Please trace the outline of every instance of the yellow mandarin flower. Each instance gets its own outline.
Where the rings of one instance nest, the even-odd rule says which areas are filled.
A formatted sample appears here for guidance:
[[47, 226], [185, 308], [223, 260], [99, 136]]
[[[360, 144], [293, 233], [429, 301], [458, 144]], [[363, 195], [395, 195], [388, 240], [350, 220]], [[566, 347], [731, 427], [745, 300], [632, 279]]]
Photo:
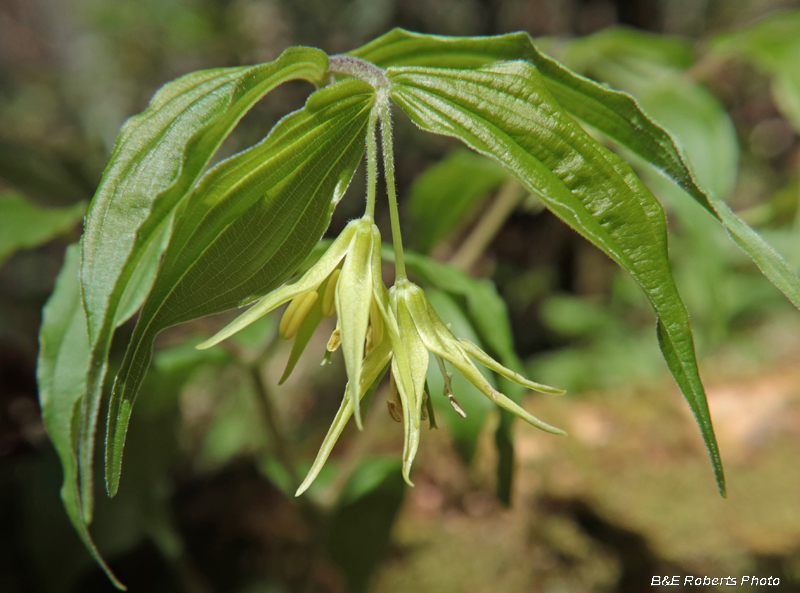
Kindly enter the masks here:
[[[338, 316], [336, 330], [329, 344], [329, 350], [335, 350], [341, 342], [349, 383], [360, 384], [368, 329], [373, 347], [382, 332], [383, 324], [380, 315], [381, 308], [374, 304], [376, 293], [384, 301], [386, 291], [380, 272], [380, 233], [369, 215], [350, 222], [321, 258], [295, 282], [286, 284], [266, 295], [252, 307], [211, 338], [198, 346], [201, 350], [217, 344], [286, 302], [292, 301], [283, 316], [279, 329], [281, 336], [288, 339], [294, 337], [314, 307], [319, 307], [318, 323], [322, 316], [329, 316], [335, 311]], [[354, 392], [351, 396], [357, 424], [361, 428], [359, 401]]]
[[[389, 292], [388, 307], [381, 316], [390, 340], [383, 340], [369, 351], [363, 361], [357, 398], [352, 382], [348, 383], [344, 400], [306, 478], [298, 490], [298, 495], [305, 491], [317, 476], [353, 412], [353, 399], [362, 399], [389, 363], [401, 410], [396, 401], [390, 398], [389, 407], [392, 418], [403, 420], [404, 429], [403, 476], [410, 485], [410, 469], [419, 444], [421, 422], [425, 417], [425, 381], [429, 359], [428, 351], [435, 355], [445, 376], [445, 393], [459, 414], [464, 415], [450, 388], [449, 374], [444, 368], [443, 360], [448, 361], [484, 394], [501, 407], [513, 413], [532, 425], [550, 433], [564, 435], [564, 431], [541, 421], [491, 386], [472, 361], [470, 356], [493, 371], [510, 380], [536, 391], [562, 395], [563, 390], [533, 382], [501, 365], [473, 343], [454, 336], [435, 311], [420, 287], [403, 278]], [[385, 288], [374, 301], [379, 308], [386, 308]]]

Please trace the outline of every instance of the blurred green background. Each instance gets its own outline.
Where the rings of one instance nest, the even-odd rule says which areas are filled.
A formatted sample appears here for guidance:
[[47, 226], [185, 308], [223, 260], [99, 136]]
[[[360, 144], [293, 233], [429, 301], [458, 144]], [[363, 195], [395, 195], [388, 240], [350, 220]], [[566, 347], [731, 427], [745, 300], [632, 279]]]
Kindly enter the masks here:
[[[275, 339], [276, 317], [268, 317], [228, 348], [199, 352], [192, 347], [231, 316], [194, 322], [164, 332], [133, 423], [120, 495], [109, 503], [102, 494], [92, 531], [103, 554], [131, 591], [204, 593], [331, 592], [650, 592], [653, 575], [778, 577], [781, 584], [763, 590], [800, 591], [800, 315], [755, 269], [711, 218], [657, 173], [631, 160], [669, 211], [671, 261], [691, 317], [728, 481], [729, 499], [719, 498], [700, 435], [658, 352], [652, 313], [630, 278], [528, 196], [512, 195], [504, 172], [445, 138], [423, 135], [401, 114], [396, 123], [398, 189], [412, 249], [493, 281], [507, 306], [517, 352], [532, 379], [568, 389], [567, 397], [532, 396], [525, 405], [539, 417], [569, 431], [560, 439], [515, 423], [516, 468], [508, 507], [495, 496], [498, 454], [493, 434], [500, 418], [478, 393], [454, 383], [469, 419], [459, 425], [438, 406], [439, 429], [425, 432], [409, 490], [400, 479], [401, 428], [387, 415], [381, 386], [361, 434], [350, 426], [308, 497], [294, 500], [281, 448], [302, 475], [310, 463], [340, 402], [345, 381], [341, 359], [322, 369], [318, 364], [326, 339], [318, 332], [289, 381], [277, 388], [291, 345]], [[486, 35], [525, 29], [539, 46], [578, 72], [634, 94], [644, 109], [680, 139], [701, 182], [724, 198], [784, 254], [796, 271], [800, 265], [800, 18], [800, 2], [783, 0], [204, 0], [3, 0], [0, 4], [0, 593], [90, 593], [114, 590], [75, 536], [58, 497], [62, 470], [40, 422], [35, 379], [38, 323], [69, 243], [77, 241], [83, 216], [124, 119], [142, 110], [158, 86], [191, 70], [269, 61], [290, 45], [316, 45], [331, 54], [354, 48], [395, 26], [438, 35]], [[302, 105], [311, 85], [289, 82], [258, 104], [221, 148], [220, 159], [259, 141], [282, 115]], [[464, 293], [428, 291], [444, 319], [468, 336], [476, 322]], [[364, 183], [360, 173], [333, 218], [332, 236], [360, 212]], [[267, 430], [251, 369], [263, 376], [282, 433], [277, 441]], [[111, 354], [118, 365], [133, 326], [120, 327]], [[388, 237], [388, 212], [379, 201], [378, 222]], [[444, 401], [430, 377], [435, 402]]]

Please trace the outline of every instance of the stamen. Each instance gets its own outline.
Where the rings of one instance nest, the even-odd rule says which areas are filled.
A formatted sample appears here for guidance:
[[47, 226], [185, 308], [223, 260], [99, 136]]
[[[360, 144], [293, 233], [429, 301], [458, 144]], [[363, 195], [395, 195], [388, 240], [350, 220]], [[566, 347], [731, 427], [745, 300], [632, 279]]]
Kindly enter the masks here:
[[372, 340], [373, 333], [373, 329], [372, 325], [369, 325], [366, 332], [365, 341], [365, 356], [369, 354], [373, 347], [374, 346]]
[[467, 416], [466, 412], [465, 412], [456, 399], [453, 394], [448, 394], [448, 398], [451, 404], [454, 409], [462, 418], [466, 418]]
[[300, 295], [293, 300], [287, 308], [281, 320], [279, 327], [279, 333], [285, 339], [291, 339], [297, 332], [300, 326], [318, 297], [318, 293], [313, 290]]
[[335, 291], [341, 270], [338, 268], [332, 272], [328, 280], [322, 304], [322, 312], [324, 317], [329, 317], [335, 314]]
[[370, 304], [370, 313], [369, 311], [370, 325], [372, 328], [372, 346], [374, 347], [378, 345], [382, 342], [384, 334], [384, 321], [377, 304], [376, 300], [373, 298]]
[[452, 378], [452, 373], [447, 372], [443, 359], [439, 356], [435, 356], [439, 367], [444, 379], [444, 385], [443, 394], [449, 399], [450, 403], [454, 409], [461, 417], [466, 418], [467, 414], [460, 405], [453, 394], [451, 382]]
[[336, 350], [340, 347], [341, 343], [341, 335], [340, 330], [337, 325], [337, 328], [333, 331], [326, 347], [328, 352], [332, 352]]
[[402, 404], [400, 399], [398, 390], [393, 375], [390, 378], [390, 392], [389, 399], [387, 399], [387, 405], [389, 413], [393, 420], [399, 423], [403, 422]]

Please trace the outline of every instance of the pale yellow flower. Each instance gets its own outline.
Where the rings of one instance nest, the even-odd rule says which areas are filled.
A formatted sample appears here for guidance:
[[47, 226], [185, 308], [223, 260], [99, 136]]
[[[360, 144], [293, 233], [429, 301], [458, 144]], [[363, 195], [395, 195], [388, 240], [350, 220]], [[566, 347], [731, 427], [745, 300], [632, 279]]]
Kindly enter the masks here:
[[[320, 306], [323, 315], [338, 314], [337, 329], [331, 341], [331, 349], [335, 348], [340, 340], [349, 382], [357, 385], [361, 383], [361, 374], [365, 351], [365, 344], [372, 315], [374, 328], [383, 327], [378, 318], [381, 308], [374, 304], [376, 297], [385, 301], [386, 289], [380, 276], [380, 252], [381, 236], [371, 217], [367, 216], [349, 223], [321, 258], [295, 282], [288, 283], [271, 292], [214, 336], [197, 347], [201, 349], [209, 348], [234, 334], [284, 303], [292, 301], [283, 316], [279, 329], [282, 337], [293, 338], [314, 305]], [[358, 398], [352, 393], [351, 400], [359, 429], [361, 424]], [[370, 336], [375, 341], [379, 336]]]

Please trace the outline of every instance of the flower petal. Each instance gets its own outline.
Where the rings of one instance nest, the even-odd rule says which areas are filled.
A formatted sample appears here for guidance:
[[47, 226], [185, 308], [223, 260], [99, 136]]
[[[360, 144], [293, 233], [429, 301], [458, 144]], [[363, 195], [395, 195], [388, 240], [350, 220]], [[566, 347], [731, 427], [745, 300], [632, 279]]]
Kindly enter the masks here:
[[408, 307], [406, 300], [409, 292], [403, 285], [394, 287], [392, 297], [392, 303], [400, 331], [404, 352], [406, 353], [413, 386], [413, 400], [411, 400], [415, 426], [419, 426], [422, 410], [424, 388], [429, 358], [427, 349]]
[[207, 349], [226, 339], [282, 304], [307, 291], [317, 287], [338, 265], [341, 260], [347, 253], [351, 238], [361, 223], [361, 219], [350, 222], [325, 253], [297, 282], [286, 284], [271, 292], [261, 299], [257, 303], [212, 337], [197, 346], [198, 349]]
[[508, 379], [535, 391], [546, 393], [561, 395], [565, 393], [565, 390], [530, 381], [521, 375], [503, 366], [487, 354], [474, 343], [463, 339], [459, 340], [461, 346], [464, 351], [487, 367]]
[[373, 245], [376, 250], [373, 262], [373, 293], [374, 303], [377, 307], [384, 322], [384, 331], [388, 335], [393, 353], [393, 366], [396, 370], [395, 376], [399, 390], [401, 385], [405, 393], [414, 393], [414, 384], [409, 366], [408, 356], [405, 351], [396, 317], [390, 303], [389, 293], [381, 280], [380, 251], [379, 246]]
[[555, 434], [565, 435], [566, 432], [543, 422], [525, 410], [508, 397], [494, 389], [469, 358], [466, 353], [461, 343], [444, 324], [426, 298], [422, 290], [418, 288], [406, 302], [419, 331], [421, 337], [428, 349], [448, 361], [477, 388], [487, 397], [501, 407], [513, 413], [532, 425], [542, 430]]
[[[283, 374], [280, 379], [278, 384], [281, 385], [287, 380], [293, 370], [315, 331], [324, 317], [324, 313], [325, 303], [323, 298], [319, 298], [311, 309], [302, 323], [294, 338], [293, 346]], [[333, 274], [320, 285], [318, 292], [323, 295], [332, 281], [335, 281], [336, 269]]]
[[395, 354], [392, 360], [392, 364], [391, 368], [398, 392], [402, 404], [404, 420], [403, 424], [404, 430], [403, 473], [404, 480], [411, 486], [415, 486], [410, 479], [410, 470], [418, 449], [420, 436], [420, 425], [418, 416], [416, 424], [413, 419], [415, 416], [414, 412], [413, 393], [406, 389], [405, 385], [401, 379], [401, 367]]
[[[296, 496], [300, 496], [313, 482], [324, 465], [353, 412], [352, 401], [348, 394], [351, 390], [349, 382], [342, 403], [311, 467], [306, 477], [296, 492]], [[358, 398], [362, 399], [389, 363], [392, 353], [388, 341], [373, 349], [364, 359]]]
[[[342, 347], [348, 379], [351, 384], [358, 385], [364, 356], [365, 341], [369, 320], [369, 312], [372, 299], [372, 272], [373, 240], [372, 225], [362, 224], [351, 239], [350, 247], [337, 283], [335, 298], [341, 333]], [[357, 426], [359, 430], [363, 429], [358, 396], [353, 390], [350, 394]]]

